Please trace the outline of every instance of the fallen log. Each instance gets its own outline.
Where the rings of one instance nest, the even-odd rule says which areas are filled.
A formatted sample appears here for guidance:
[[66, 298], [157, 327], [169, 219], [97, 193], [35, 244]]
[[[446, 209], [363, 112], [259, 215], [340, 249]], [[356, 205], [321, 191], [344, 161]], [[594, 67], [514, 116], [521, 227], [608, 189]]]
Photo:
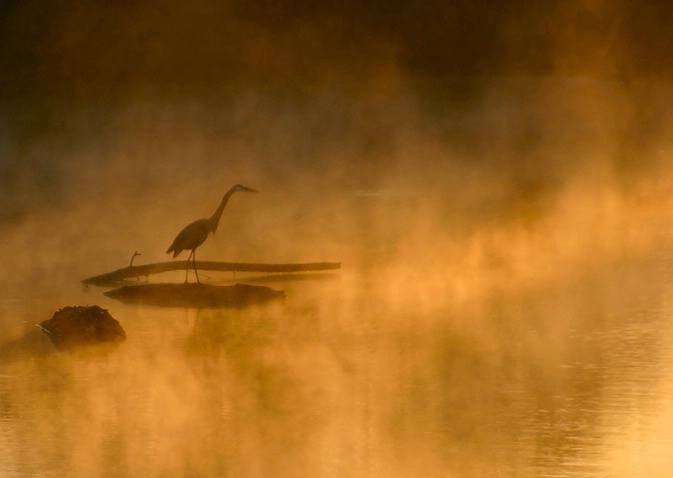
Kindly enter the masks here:
[[[231, 272], [250, 272], [283, 273], [310, 272], [340, 269], [341, 264], [326, 262], [273, 264], [221, 262], [209, 261], [196, 261], [196, 268], [200, 270]], [[184, 270], [188, 267], [187, 261], [171, 261], [166, 262], [138, 265], [132, 265], [113, 271], [81, 280], [84, 285], [99, 285], [103, 286], [119, 282], [132, 277], [140, 277], [169, 271]], [[189, 268], [193, 267], [190, 262]]]
[[273, 301], [281, 301], [286, 298], [284, 292], [263, 286], [257, 286], [238, 283], [230, 286], [219, 286], [195, 283], [156, 283], [152, 284], [126, 285], [103, 293], [107, 296], [125, 303], [169, 307], [227, 308], [239, 308], [267, 303]]

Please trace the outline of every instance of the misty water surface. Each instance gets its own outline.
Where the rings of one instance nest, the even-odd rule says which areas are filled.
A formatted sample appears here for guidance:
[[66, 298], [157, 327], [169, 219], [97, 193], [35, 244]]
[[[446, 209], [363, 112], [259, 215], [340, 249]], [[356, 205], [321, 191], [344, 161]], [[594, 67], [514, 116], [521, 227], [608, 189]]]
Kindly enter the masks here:
[[[470, 102], [458, 106], [441, 97], [319, 95], [308, 98], [249, 96], [233, 101], [142, 101], [77, 108], [65, 115], [59, 134], [36, 133], [28, 143], [34, 170], [19, 176], [28, 183], [5, 206], [0, 253], [0, 476], [471, 477], [666, 477], [673, 469], [673, 295], [671, 144], [633, 132], [634, 105], [615, 85], [554, 81], [492, 84]], [[183, 309], [128, 306], [104, 297], [102, 288], [81, 288], [80, 279], [125, 266], [137, 250], [136, 263], [168, 260], [164, 252], [182, 225], [213, 212], [224, 192], [236, 182], [261, 190], [261, 194], [232, 197], [216, 234], [199, 249], [200, 260], [267, 262], [341, 261], [341, 271], [303, 280], [213, 273], [200, 276], [211, 283], [258, 283], [287, 291], [287, 303], [241, 310]], [[103, 357], [58, 352], [34, 325], [66, 305], [104, 306], [124, 326], [129, 340]], [[180, 282], [184, 276], [177, 273], [148, 279]]]

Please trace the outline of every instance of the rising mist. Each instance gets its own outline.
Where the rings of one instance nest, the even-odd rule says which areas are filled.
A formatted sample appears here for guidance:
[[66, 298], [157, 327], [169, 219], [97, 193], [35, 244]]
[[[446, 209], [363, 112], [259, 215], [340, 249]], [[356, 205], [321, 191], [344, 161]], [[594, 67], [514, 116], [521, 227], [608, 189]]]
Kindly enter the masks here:
[[[653, 476], [664, 476], [671, 462], [655, 452], [670, 443], [657, 423], [669, 423], [670, 345], [665, 275], [671, 240], [671, 68], [661, 55], [671, 43], [661, 26], [670, 7], [621, 2], [551, 2], [543, 11], [522, 1], [500, 10], [485, 2], [406, 2], [332, 5], [316, 2], [164, 2], [80, 3], [67, 9], [60, 2], [3, 2], [1, 22], [0, 202], [2, 314], [0, 322], [3, 416], [10, 425], [0, 437], [7, 470], [95, 476], [528, 476], [590, 469], [606, 475], [618, 471], [610, 459], [637, 445], [641, 449], [623, 471], [650, 464]], [[246, 311], [132, 308], [106, 299], [98, 289], [81, 291], [80, 279], [127, 265], [136, 250], [136, 263], [169, 260], [164, 252], [183, 225], [213, 213], [224, 192], [238, 182], [261, 192], [230, 199], [216, 235], [199, 249], [199, 259], [250, 262], [341, 261], [341, 273], [320, 280], [271, 283], [287, 291], [287, 305]], [[30, 331], [59, 307], [98, 302], [124, 325], [129, 339], [112, 356], [98, 360], [55, 354]], [[232, 280], [225, 274], [207, 277], [212, 283]], [[34, 348], [26, 352], [24, 336], [32, 337]]]

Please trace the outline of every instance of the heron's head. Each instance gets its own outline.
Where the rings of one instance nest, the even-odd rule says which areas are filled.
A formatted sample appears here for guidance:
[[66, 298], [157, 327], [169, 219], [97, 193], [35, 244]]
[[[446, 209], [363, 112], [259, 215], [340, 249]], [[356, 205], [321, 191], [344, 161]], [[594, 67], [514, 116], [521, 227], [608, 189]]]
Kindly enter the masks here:
[[250, 192], [257, 193], [258, 191], [248, 187], [244, 186], [240, 184], [236, 184], [233, 188], [233, 191], [236, 192]]

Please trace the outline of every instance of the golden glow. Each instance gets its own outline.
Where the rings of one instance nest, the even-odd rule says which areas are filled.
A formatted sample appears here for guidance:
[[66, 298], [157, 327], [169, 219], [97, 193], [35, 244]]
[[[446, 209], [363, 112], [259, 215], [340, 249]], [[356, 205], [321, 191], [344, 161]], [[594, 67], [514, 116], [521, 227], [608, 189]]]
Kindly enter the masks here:
[[[542, 120], [562, 102], [553, 95], [523, 111], [512, 101], [520, 87], [496, 89], [457, 121], [470, 133], [494, 133], [483, 151], [480, 136], [464, 150], [432, 128], [428, 113], [390, 81], [387, 107], [360, 99], [345, 108], [341, 97], [316, 109], [274, 105], [261, 98], [243, 98], [225, 112], [187, 104], [135, 103], [111, 112], [111, 145], [87, 144], [105, 157], [91, 165], [87, 152], [62, 166], [73, 179], [57, 202], [32, 204], [33, 213], [3, 226], [0, 391], [2, 401], [1, 472], [62, 476], [540, 476], [590, 470], [599, 476], [647, 468], [651, 476], [667, 476], [671, 458], [659, 452], [670, 445], [667, 408], [671, 330], [658, 330], [671, 306], [662, 303], [671, 248], [673, 214], [671, 156], [662, 144], [659, 160], [632, 175], [611, 170], [614, 130], [584, 148], [565, 143], [583, 127], [595, 128], [616, 112], [603, 97], [588, 103], [587, 124], [554, 132], [561, 114], [540, 130], [542, 146], [515, 144], [522, 126]], [[77, 280], [126, 265], [134, 251], [142, 252], [136, 263], [164, 260], [164, 251], [180, 227], [197, 217], [207, 217], [226, 189], [236, 181], [262, 191], [226, 209], [217, 236], [199, 248], [200, 259], [266, 262], [341, 261], [344, 268], [331, 279], [272, 283], [288, 293], [286, 305], [240, 311], [181, 310], [125, 306], [104, 297], [96, 287], [83, 292]], [[34, 325], [62, 306], [85, 303], [105, 306], [124, 327], [129, 339], [114, 353], [97, 359], [53, 352]], [[209, 134], [203, 126], [230, 119], [240, 130], [233, 134]], [[222, 273], [201, 280], [230, 281]], [[182, 274], [151, 280], [182, 280]], [[319, 154], [319, 168], [309, 158]]]

